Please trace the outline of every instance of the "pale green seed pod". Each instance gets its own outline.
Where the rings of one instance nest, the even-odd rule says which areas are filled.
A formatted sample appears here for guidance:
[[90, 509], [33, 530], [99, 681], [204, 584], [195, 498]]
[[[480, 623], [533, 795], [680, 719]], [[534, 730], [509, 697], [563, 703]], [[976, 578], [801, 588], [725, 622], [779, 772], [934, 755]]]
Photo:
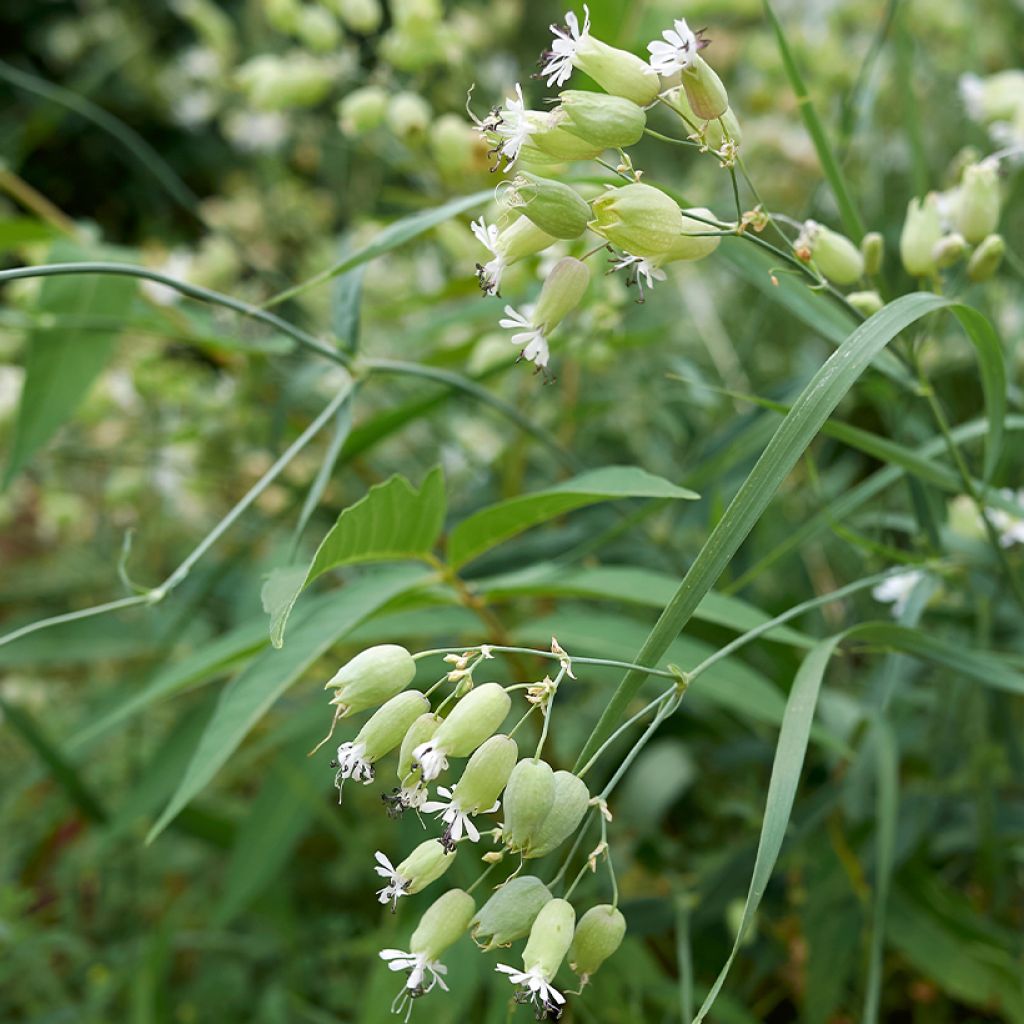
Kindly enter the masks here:
[[331, 13], [324, 8], [313, 4], [303, 4], [294, 31], [303, 44], [312, 51], [318, 53], [328, 53], [338, 48], [342, 39], [342, 33], [338, 22]]
[[724, 116], [729, 107], [728, 95], [724, 85], [718, 75], [702, 57], [696, 55], [689, 67], [685, 68], [682, 73], [682, 84], [690, 107], [698, 119], [705, 121], [712, 121]]
[[983, 240], [972, 255], [967, 265], [967, 273], [970, 280], [977, 283], [990, 279], [997, 271], [1001, 263], [1006, 250], [1005, 242], [1001, 235], [993, 234]]
[[666, 253], [676, 242], [682, 230], [682, 214], [676, 203], [659, 189], [640, 183], [633, 183], [610, 189], [592, 202], [594, 218], [589, 224], [592, 230], [633, 255], [644, 257], [657, 257]]
[[431, 745], [436, 749], [444, 751], [446, 755], [457, 757], [467, 757], [500, 727], [511, 706], [511, 699], [503, 687], [496, 683], [487, 683], [473, 689], [457, 703], [450, 714], [438, 728], [431, 740]]
[[481, 813], [490, 810], [496, 803], [507, 783], [518, 756], [518, 748], [515, 740], [508, 736], [500, 734], [492, 736], [483, 742], [470, 757], [462, 776], [452, 792], [453, 799], [464, 813]]
[[646, 115], [643, 109], [631, 100], [622, 97], [577, 90], [566, 90], [559, 95], [559, 105], [555, 110], [555, 120], [565, 131], [592, 145], [602, 148], [625, 148], [635, 144], [642, 138], [646, 123]]
[[556, 898], [551, 900], [541, 909], [531, 928], [529, 937], [523, 952], [524, 967], [527, 972], [537, 969], [547, 980], [553, 978], [561, 965], [572, 942], [575, 922], [575, 911], [568, 901]]
[[414, 660], [405, 648], [397, 645], [379, 645], [361, 652], [345, 664], [325, 685], [325, 689], [334, 689], [335, 693], [330, 702], [340, 708], [339, 717], [344, 717], [381, 704], [402, 691], [410, 684], [415, 676], [416, 668]]
[[394, 23], [401, 29], [416, 29], [438, 24], [443, 19], [443, 12], [441, 0], [392, 0], [389, 5]]
[[388, 105], [388, 95], [385, 90], [377, 86], [370, 85], [352, 91], [339, 102], [337, 109], [339, 125], [343, 133], [350, 137], [360, 137], [380, 127], [384, 122]]
[[429, 712], [419, 716], [410, 726], [402, 740], [399, 754], [398, 775], [399, 780], [403, 782], [409, 777], [413, 770], [413, 763], [412, 750], [431, 739], [443, 720], [439, 715]]
[[371, 762], [378, 760], [399, 746], [413, 723], [430, 708], [429, 700], [419, 691], [404, 691], [389, 700], [378, 709], [364, 725], [354, 741], [365, 746], [365, 759]]
[[963, 173], [956, 210], [956, 227], [966, 240], [973, 245], [978, 244], [986, 237], [994, 232], [998, 226], [1001, 202], [997, 169], [997, 164], [990, 160], [966, 168]]
[[411, 895], [421, 891], [444, 874], [455, 861], [454, 853], [449, 853], [433, 838], [419, 844], [395, 869], [397, 874], [406, 881], [405, 892]]
[[495, 247], [497, 252], [503, 259], [507, 266], [544, 250], [555, 243], [556, 239], [526, 217], [520, 217], [499, 232]]
[[864, 259], [858, 247], [847, 237], [825, 226], [809, 220], [804, 227], [804, 232], [808, 237], [808, 247], [814, 262], [822, 274], [833, 283], [846, 286], [854, 283], [864, 275]]
[[290, 34], [294, 32], [298, 23], [302, 5], [299, 0], [262, 0], [262, 7], [264, 16], [271, 27], [280, 32]]
[[645, 61], [633, 54], [611, 46], [595, 38], [588, 33], [577, 47], [573, 64], [589, 76], [606, 92], [614, 96], [628, 99], [641, 106], [646, 106], [654, 102], [660, 92], [660, 80], [658, 75]]
[[877, 312], [882, 308], [884, 304], [878, 292], [873, 290], [869, 291], [861, 291], [849, 293], [846, 297], [847, 301], [859, 312], [866, 316], [870, 316]]
[[417, 955], [423, 955], [429, 960], [436, 960], [448, 948], [456, 942], [467, 929], [475, 911], [475, 902], [468, 893], [459, 888], [447, 892], [437, 899], [424, 913], [410, 940], [410, 951]]
[[554, 798], [554, 774], [550, 766], [544, 760], [527, 758], [520, 761], [512, 771], [507, 785], [503, 802], [504, 818], [502, 829], [502, 840], [513, 851], [528, 849], [533, 838], [551, 809]]
[[363, 35], [368, 35], [376, 32], [381, 26], [383, 19], [383, 13], [379, 0], [320, 0], [327, 6], [339, 17], [346, 28], [355, 33]]
[[471, 922], [471, 935], [478, 945], [483, 941], [483, 950], [488, 951], [498, 947], [504, 947], [527, 935], [541, 910], [552, 898], [551, 893], [539, 878], [532, 876], [518, 876], [511, 879], [493, 893]]
[[527, 859], [542, 857], [557, 848], [575, 831], [587, 810], [590, 797], [589, 791], [582, 779], [570, 772], [562, 770], [554, 773], [554, 794], [551, 808], [535, 835], [529, 851], [524, 854]]
[[959, 232], [953, 232], [942, 237], [933, 248], [932, 254], [934, 263], [938, 269], [946, 269], [953, 266], [967, 255], [969, 248], [967, 241]]
[[537, 227], [552, 238], [568, 240], [578, 238], [586, 229], [591, 213], [589, 204], [571, 187], [561, 182], [520, 171], [512, 181], [503, 201], [514, 211], [519, 211]]
[[589, 283], [590, 275], [586, 264], [573, 257], [565, 257], [557, 262], [546, 278], [532, 317], [533, 324], [547, 336], [551, 333], [564, 317], [578, 305], [585, 293]]
[[408, 143], [415, 143], [425, 139], [433, 117], [429, 103], [417, 93], [409, 91], [401, 91], [392, 96], [388, 104], [386, 118], [388, 126], [397, 137]]
[[933, 255], [933, 249], [942, 236], [942, 230], [936, 193], [929, 193], [922, 201], [914, 197], [909, 203], [900, 239], [900, 256], [905, 269], [912, 277], [933, 277], [937, 270]]
[[293, 50], [283, 54], [264, 54], [247, 60], [235, 73], [237, 83], [245, 94], [250, 105], [258, 110], [278, 110], [315, 105], [325, 98], [332, 87], [336, 74], [334, 63], [314, 56], [302, 50]]
[[715, 219], [715, 215], [708, 208], [692, 208], [682, 211], [682, 232], [665, 255], [659, 260], [659, 264], [677, 261], [693, 261], [702, 259], [713, 253], [718, 248], [722, 237], [707, 233], [716, 230], [712, 225], [687, 215], [689, 213], [711, 220]]
[[480, 142], [478, 134], [464, 118], [456, 114], [446, 113], [435, 120], [429, 129], [429, 144], [431, 155], [444, 176], [452, 179], [459, 178], [472, 171], [479, 158]]
[[568, 956], [570, 968], [586, 983], [606, 959], [615, 953], [623, 941], [626, 929], [626, 920], [616, 907], [606, 904], [593, 907], [582, 916], [577, 924]]
[[882, 268], [884, 257], [884, 238], [879, 232], [867, 232], [861, 240], [860, 249], [864, 262], [864, 273], [868, 276], [873, 276], [879, 273]]
[[530, 142], [521, 147], [519, 155], [519, 163], [545, 164], [551, 162], [568, 162], [594, 159], [602, 153], [604, 147], [598, 146], [570, 133], [546, 115], [539, 115], [543, 119], [531, 133]]

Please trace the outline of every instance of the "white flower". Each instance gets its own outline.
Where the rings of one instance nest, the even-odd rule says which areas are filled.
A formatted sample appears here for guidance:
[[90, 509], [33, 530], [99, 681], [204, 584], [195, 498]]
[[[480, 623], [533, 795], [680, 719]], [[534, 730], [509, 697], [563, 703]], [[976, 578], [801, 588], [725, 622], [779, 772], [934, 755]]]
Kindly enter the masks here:
[[[988, 519], [999, 534], [1000, 546], [1004, 548], [1010, 547], [1015, 544], [1024, 544], [1024, 516], [1012, 514], [1001, 509], [988, 508], [986, 512]], [[1024, 506], [1024, 488], [1015, 493], [1009, 489], [1001, 489], [1000, 496], [1019, 505]]]
[[499, 293], [501, 278], [506, 265], [504, 258], [497, 250], [497, 243], [499, 231], [497, 225], [487, 225], [483, 217], [477, 221], [471, 222], [471, 230], [479, 242], [491, 253], [493, 258], [485, 264], [476, 263], [476, 267], [479, 284], [485, 294], [495, 295]]
[[554, 85], [560, 87], [568, 80], [572, 73], [574, 59], [581, 44], [589, 37], [590, 23], [589, 7], [584, 3], [584, 23], [581, 31], [576, 14], [571, 11], [565, 14], [565, 26], [550, 25], [554, 37], [550, 50], [543, 53], [540, 76], [546, 78], [547, 87]]
[[636, 283], [640, 292], [639, 302], [644, 302], [644, 280], [648, 289], [653, 289], [655, 281], [667, 281], [667, 273], [655, 264], [652, 260], [627, 253], [621, 257], [612, 260], [612, 272], [627, 269], [627, 285]]
[[544, 976], [538, 966], [529, 971], [523, 971], [505, 964], [497, 964], [496, 971], [508, 975], [512, 985], [520, 986], [524, 997], [533, 1002], [539, 1014], [543, 1011], [555, 1011], [556, 1015], [560, 1014], [560, 1007], [566, 1002], [565, 997], [552, 986], [549, 979]]
[[383, 794], [382, 798], [386, 806], [388, 815], [393, 818], [398, 818], [408, 809], [412, 808], [418, 812], [429, 797], [429, 788], [417, 781], [410, 785], [404, 785], [393, 790], [391, 794]]
[[530, 317], [532, 307], [524, 307], [524, 313], [520, 312], [510, 305], [505, 305], [505, 317], [499, 321], [500, 327], [517, 331], [511, 338], [512, 344], [521, 348], [521, 357], [533, 362], [542, 369], [547, 367], [549, 360], [549, 347], [543, 330], [532, 323]]
[[336, 758], [330, 765], [337, 768], [334, 785], [339, 789], [339, 804], [342, 800], [342, 788], [345, 780], [352, 778], [366, 785], [374, 781], [375, 773], [372, 763], [365, 758], [366, 751], [365, 744], [351, 741], [341, 744], [337, 749]]
[[668, 76], [691, 66], [702, 46], [702, 41], [688, 26], [684, 19], [676, 19], [673, 28], [662, 32], [663, 41], [657, 40], [650, 43], [647, 48], [651, 55], [649, 61], [650, 65], [659, 75]]
[[[180, 280], [186, 279], [192, 267], [194, 258], [191, 252], [185, 249], [175, 249], [166, 258], [162, 264], [152, 269], [168, 277]], [[155, 303], [162, 306], [170, 306], [180, 299], [181, 293], [173, 288], [155, 281], [143, 279], [140, 283], [140, 288], [147, 297]]]
[[448, 763], [445, 751], [434, 747], [431, 742], [427, 742], [416, 747], [412, 753], [412, 760], [414, 764], [419, 766], [420, 778], [421, 782], [425, 783], [434, 779], [444, 770], [448, 767]]
[[238, 149], [244, 152], [262, 153], [275, 151], [286, 138], [288, 131], [288, 120], [280, 111], [233, 111], [224, 121], [224, 131], [230, 142]]
[[392, 913], [396, 908], [398, 899], [408, 894], [407, 889], [411, 881], [401, 876], [386, 856], [380, 851], [375, 851], [375, 858], [378, 865], [374, 870], [380, 876], [388, 880], [386, 885], [376, 893], [381, 904], [392, 903]]
[[[448, 852], [455, 850], [455, 845], [465, 834], [471, 842], [476, 843], [480, 838], [479, 831], [471, 820], [471, 813], [463, 811], [455, 799], [451, 790], [445, 787], [438, 787], [438, 794], [447, 799], [424, 802], [421, 809], [426, 813], [439, 812], [438, 816], [447, 824], [439, 840]], [[496, 801], [494, 805], [482, 813], [494, 813], [500, 806], [500, 801]]]
[[444, 991], [449, 991], [442, 977], [447, 973], [447, 968], [441, 962], [428, 960], [425, 954], [416, 954], [395, 949], [384, 949], [379, 952], [380, 958], [386, 961], [391, 971], [409, 971], [409, 976], [403, 989], [391, 1005], [392, 1012], [397, 1014], [406, 1009], [405, 1021], [408, 1021], [413, 1000], [428, 993], [437, 985]]
[[530, 113], [526, 109], [521, 87], [518, 82], [515, 87], [515, 97], [507, 97], [504, 106], [490, 124], [492, 131], [503, 139], [496, 150], [504, 160], [506, 171], [517, 158], [522, 147], [530, 141], [534, 126], [531, 122]]
[[884, 580], [872, 589], [872, 596], [879, 602], [892, 604], [892, 613], [894, 617], [899, 617], [906, 608], [911, 593], [925, 575], [919, 570], [910, 570], [892, 576]]
[[969, 118], [977, 122], [982, 122], [985, 116], [984, 105], [984, 82], [977, 74], [967, 73], [960, 76], [958, 85], [961, 98]]

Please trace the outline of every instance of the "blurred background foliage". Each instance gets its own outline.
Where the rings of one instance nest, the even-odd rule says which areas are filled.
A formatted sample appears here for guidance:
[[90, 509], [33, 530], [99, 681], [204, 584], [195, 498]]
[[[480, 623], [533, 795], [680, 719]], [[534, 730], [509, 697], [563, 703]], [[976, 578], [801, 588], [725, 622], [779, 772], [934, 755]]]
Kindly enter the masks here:
[[[487, 639], [467, 609], [442, 601], [390, 605], [331, 648], [271, 709], [217, 777], [151, 846], [142, 840], [180, 779], [224, 683], [267, 643], [259, 595], [264, 574], [287, 561], [297, 515], [332, 442], [328, 431], [304, 451], [163, 605], [40, 631], [0, 649], [0, 1019], [38, 1022], [385, 1021], [395, 985], [375, 951], [401, 944], [409, 916], [384, 912], [373, 897], [372, 851], [411, 848], [420, 826], [390, 821], [362, 791], [337, 809], [324, 760], [304, 756], [326, 724], [320, 684], [348, 654], [376, 640], [428, 647]], [[479, 116], [531, 71], [559, 5], [511, 2], [390, 2], [6, 0], [0, 12], [0, 247], [5, 266], [111, 253], [258, 304], [369, 241], [390, 221], [495, 184], [465, 116], [466, 92]], [[624, 527], [620, 509], [592, 508], [514, 541], [471, 566], [470, 584], [542, 562], [564, 586], [483, 590], [508, 636], [543, 647], [554, 631], [571, 652], [629, 658], [779, 420], [734, 393], [789, 401], [852, 325], [802, 303], [803, 286], [772, 287], [766, 265], [729, 239], [715, 258], [677, 271], [641, 306], [619, 277], [601, 278], [556, 351], [558, 382], [548, 387], [511, 359], [492, 304], [478, 298], [467, 214], [280, 307], [290, 320], [362, 351], [470, 374], [550, 433], [581, 467], [634, 463], [701, 492], [702, 502], [648, 506]], [[88, 393], [58, 392], [75, 416], [37, 444], [0, 497], [1, 595], [7, 628], [118, 597], [125, 532], [134, 536], [125, 571], [147, 587], [166, 577], [340, 388], [342, 375], [261, 324], [107, 278], [85, 308], [30, 281], [6, 285], [0, 320], [0, 436], [13, 452], [27, 338], [54, 329], [110, 349]], [[887, 690], [902, 771], [881, 997], [884, 1021], [1024, 1021], [1024, 765], [1022, 700], [900, 656], [864, 651], [837, 660], [821, 703], [828, 734], [859, 743], [870, 695]], [[578, 1021], [679, 1020], [691, 983], [700, 998], [727, 954], [750, 873], [782, 703], [809, 636], [885, 614], [865, 593], [800, 618], [798, 642], [752, 644], [694, 691], [641, 757], [615, 800], [615, 853], [630, 937], [569, 1012]], [[950, 184], [965, 147], [994, 148], [962, 108], [957, 78], [1022, 65], [1024, 7], [1005, 0], [781, 0], [776, 9], [866, 219], [894, 252], [908, 198]], [[877, 458], [822, 436], [718, 584], [771, 614], [893, 563], [941, 551], [951, 564], [926, 612], [946, 640], [1000, 651], [1024, 669], [1024, 617], [1002, 592], [992, 552], [949, 522], [946, 492], [902, 475], [852, 509], [836, 504], [886, 468]], [[788, 842], [751, 936], [711, 1019], [834, 1024], [859, 1019], [864, 992], [879, 811], [873, 770], [813, 740]], [[556, 451], [475, 401], [421, 378], [375, 375], [359, 392], [352, 427], [301, 545], [310, 552], [338, 513], [395, 471], [417, 483], [439, 461], [446, 474], [451, 518], [565, 475]], [[743, 155], [770, 209], [839, 225], [760, 2], [592, 2], [596, 34], [638, 53], [675, 16], [705, 26], [744, 133]], [[927, 409], [876, 372], [842, 404], [842, 420], [914, 447], [934, 436]], [[452, 996], [418, 1008], [433, 1020], [506, 1021], [508, 989], [483, 956], [452, 957]], [[949, 326], [929, 325], [928, 371], [955, 423], [977, 416], [981, 395], [970, 352]], [[644, 140], [634, 160], [695, 203], [729, 211], [729, 180], [711, 161]], [[611, 672], [587, 672], [558, 716], [551, 761], [570, 767], [617, 679]], [[1015, 409], [1024, 365], [1019, 272], [966, 290], [1005, 339]], [[692, 622], [678, 655], [687, 664], [733, 636], [729, 623]], [[649, 570], [586, 594], [570, 585], [574, 568], [630, 564]], [[1024, 234], [1024, 174], [1008, 176], [1002, 232], [1012, 247]], [[1024, 455], [1012, 433], [995, 482], [1019, 487]], [[536, 260], [509, 273], [509, 294], [536, 287]], [[893, 293], [912, 286], [889, 257]], [[224, 656], [190, 668], [220, 637]], [[463, 861], [450, 873], [458, 885], [476, 876]], [[128, 704], [156, 685], [165, 699]], [[279, 88], [260, 93], [267, 74], [283, 75]]]

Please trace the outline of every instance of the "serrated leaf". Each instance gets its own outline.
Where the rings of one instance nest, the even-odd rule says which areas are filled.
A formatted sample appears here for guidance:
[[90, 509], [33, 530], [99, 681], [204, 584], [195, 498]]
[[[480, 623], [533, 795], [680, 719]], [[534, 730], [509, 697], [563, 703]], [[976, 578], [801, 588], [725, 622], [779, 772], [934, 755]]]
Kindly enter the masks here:
[[549, 489], [507, 500], [483, 509], [459, 523], [450, 533], [448, 545], [449, 562], [454, 568], [458, 568], [497, 545], [529, 528], [576, 509], [602, 502], [622, 498], [698, 499], [699, 495], [636, 467], [614, 466], [586, 472]]
[[276, 570], [267, 578], [261, 593], [263, 608], [270, 616], [270, 638], [275, 647], [282, 647], [287, 622], [296, 601], [304, 589], [319, 576], [334, 568], [363, 562], [412, 559], [428, 560], [443, 527], [446, 508], [444, 481], [440, 467], [434, 467], [417, 492], [404, 477], [396, 474], [383, 483], [372, 487], [362, 499], [342, 511], [335, 524], [323, 539], [308, 569], [299, 566]]
[[426, 574], [419, 569], [397, 568], [378, 572], [353, 582], [304, 618], [294, 632], [294, 642], [285, 652], [273, 648], [266, 650], [226, 687], [185, 773], [169, 803], [147, 837], [147, 842], [152, 842], [168, 824], [211, 780], [270, 707], [314, 662], [350, 631], [391, 600], [422, 582]]

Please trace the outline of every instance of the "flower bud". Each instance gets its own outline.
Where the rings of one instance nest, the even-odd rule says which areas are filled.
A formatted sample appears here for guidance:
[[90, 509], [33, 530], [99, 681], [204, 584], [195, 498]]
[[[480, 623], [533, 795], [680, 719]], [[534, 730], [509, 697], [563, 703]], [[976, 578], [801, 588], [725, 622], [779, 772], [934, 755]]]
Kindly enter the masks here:
[[865, 316], [870, 316], [879, 311], [884, 304], [878, 292], [872, 290], [849, 293], [846, 298], [850, 305]]
[[326, 4], [341, 20], [345, 27], [356, 34], [367, 35], [374, 33], [380, 28], [383, 18], [383, 13], [379, 0], [330, 0]]
[[583, 262], [573, 257], [565, 257], [557, 262], [546, 278], [532, 316], [533, 326], [548, 336], [565, 316], [577, 306], [585, 293], [588, 286], [590, 277], [589, 270]]
[[495, 246], [495, 252], [502, 257], [505, 267], [537, 253], [554, 244], [556, 239], [536, 225], [527, 217], [521, 217], [499, 232]]
[[582, 916], [577, 924], [568, 956], [571, 969], [580, 976], [584, 985], [606, 959], [613, 955], [620, 946], [626, 931], [626, 920], [616, 907], [606, 904], [593, 907]]
[[551, 893], [539, 878], [532, 876], [517, 876], [508, 881], [494, 892], [473, 919], [471, 935], [475, 941], [484, 940], [486, 944], [482, 947], [485, 952], [501, 946], [509, 946], [513, 942], [527, 935], [541, 910], [552, 898]]
[[298, 18], [294, 31], [302, 43], [310, 50], [316, 53], [328, 53], [338, 48], [342, 38], [341, 29], [336, 19], [325, 8], [312, 4], [304, 4], [300, 9]]
[[413, 771], [413, 762], [412, 751], [417, 747], [427, 742], [431, 739], [443, 720], [439, 715], [429, 712], [419, 716], [410, 726], [401, 743], [398, 768], [397, 772], [399, 780], [404, 782]]
[[262, 7], [264, 15], [269, 25], [278, 32], [290, 34], [295, 31], [301, 11], [301, 5], [300, 0], [262, 0]]
[[432, 746], [453, 757], [467, 757], [500, 727], [511, 706], [511, 699], [503, 687], [496, 683], [487, 683], [473, 689], [457, 703], [448, 717], [443, 721], [430, 741]]
[[853, 285], [864, 273], [864, 259], [858, 247], [848, 238], [812, 220], [807, 220], [795, 244], [799, 258], [812, 259], [821, 274], [837, 285]]
[[884, 258], [884, 238], [879, 232], [867, 232], [861, 240], [860, 249], [864, 262], [864, 273], [868, 276], [873, 276], [881, 271]]
[[432, 119], [432, 111], [427, 101], [417, 93], [409, 91], [402, 91], [392, 96], [389, 102], [386, 116], [388, 125], [394, 134], [405, 142], [417, 142], [425, 138]]
[[551, 808], [554, 798], [554, 774], [550, 766], [541, 759], [527, 758], [520, 761], [513, 769], [506, 788], [504, 799], [504, 819], [502, 827], [502, 840], [512, 850], [527, 849]]
[[429, 143], [431, 155], [443, 175], [450, 179], [460, 179], [472, 171], [480, 156], [480, 140], [478, 134], [464, 118], [456, 114], [447, 113], [436, 119], [431, 126], [429, 132]]
[[410, 940], [410, 949], [413, 954], [423, 955], [429, 960], [435, 960], [448, 948], [456, 942], [467, 929], [475, 911], [475, 902], [468, 893], [459, 888], [447, 892], [437, 899], [424, 913]]
[[405, 882], [404, 890], [408, 895], [418, 893], [443, 875], [455, 860], [455, 857], [447, 853], [443, 847], [433, 839], [428, 839], [418, 845], [396, 868], [396, 872]]
[[520, 162], [539, 164], [570, 161], [590, 160], [600, 155], [604, 148], [572, 134], [558, 124], [556, 119], [543, 115], [543, 120], [539, 120], [536, 126], [531, 132], [529, 141], [520, 148], [519, 155]]
[[953, 232], [944, 236], [933, 246], [932, 257], [937, 269], [946, 269], [954, 265], [967, 254], [969, 247], [963, 235], [957, 232]]
[[575, 912], [569, 901], [555, 898], [546, 903], [537, 916], [530, 931], [529, 937], [523, 952], [523, 963], [526, 971], [538, 970], [545, 978], [550, 979], [556, 974], [572, 942], [575, 922]]
[[325, 689], [332, 689], [336, 691], [330, 702], [342, 709], [338, 717], [344, 717], [380, 704], [404, 690], [412, 681], [415, 676], [416, 668], [413, 658], [405, 648], [397, 645], [379, 645], [361, 652], [345, 664], [325, 685]]
[[523, 855], [528, 859], [542, 857], [558, 847], [575, 831], [586, 812], [590, 797], [589, 791], [582, 779], [570, 772], [562, 770], [554, 773], [554, 793], [551, 809], [536, 832], [529, 850]]
[[682, 84], [690, 107], [698, 119], [705, 121], [713, 121], [724, 115], [729, 106], [727, 91], [718, 75], [698, 53], [693, 59], [692, 63], [682, 71]]
[[452, 795], [462, 812], [472, 814], [485, 812], [493, 808], [507, 783], [518, 756], [518, 748], [515, 740], [508, 736], [499, 734], [490, 737], [472, 754]]
[[563, 183], [520, 171], [512, 181], [503, 199], [511, 209], [521, 211], [534, 225], [553, 238], [568, 240], [578, 238], [585, 230], [591, 215], [590, 206], [573, 188]]
[[260, 110], [276, 110], [315, 105], [325, 97], [332, 87], [336, 73], [332, 62], [319, 59], [301, 50], [294, 50], [284, 54], [264, 54], [250, 59], [236, 70], [236, 79], [251, 106]]
[[576, 50], [573, 64], [589, 76], [607, 93], [614, 97], [623, 97], [643, 107], [653, 103], [660, 90], [660, 80], [658, 75], [645, 61], [633, 54], [611, 46], [588, 34], [581, 41]]
[[646, 123], [646, 114], [642, 108], [629, 99], [580, 90], [566, 90], [559, 95], [560, 104], [555, 111], [555, 122], [568, 133], [602, 149], [611, 148], [621, 149], [635, 144], [642, 138]]
[[633, 183], [610, 189], [592, 202], [594, 218], [589, 224], [592, 230], [633, 255], [644, 257], [657, 257], [663, 255], [675, 244], [682, 229], [682, 215], [676, 203], [659, 189], [640, 183]]
[[386, 115], [388, 102], [388, 95], [381, 87], [370, 85], [352, 91], [339, 102], [337, 109], [340, 128], [345, 135], [352, 137], [360, 137], [380, 127]]
[[907, 273], [914, 277], [933, 277], [937, 270], [932, 251], [942, 235], [937, 197], [935, 193], [929, 193], [922, 201], [914, 197], [909, 203], [900, 239], [900, 252], [901, 260]]
[[977, 247], [967, 264], [967, 273], [970, 280], [977, 283], [987, 280], [995, 274], [1000, 265], [1006, 250], [1005, 242], [1001, 235], [991, 234]]
[[968, 167], [963, 172], [956, 212], [956, 226], [968, 243], [977, 244], [997, 229], [1000, 212], [1000, 198], [997, 165], [994, 161], [984, 161]]
[[691, 124], [698, 128], [703, 128], [703, 140], [713, 150], [719, 150], [727, 138], [738, 146], [742, 143], [742, 131], [739, 121], [730, 106], [719, 118], [702, 125], [703, 119], [696, 114], [689, 102], [685, 89], [681, 86], [667, 92], [664, 97], [667, 103], [681, 114]]
[[666, 254], [658, 260], [659, 264], [677, 261], [693, 261], [702, 259], [714, 252], [719, 247], [721, 236], [709, 234], [715, 230], [713, 225], [686, 215], [690, 212], [708, 220], [715, 220], [715, 215], [708, 208], [692, 208], [682, 213], [682, 231]]
[[371, 762], [378, 760], [399, 746], [413, 723], [430, 708], [429, 701], [420, 691], [403, 691], [389, 700], [378, 709], [363, 726], [356, 738], [355, 743], [364, 745], [365, 759]]

